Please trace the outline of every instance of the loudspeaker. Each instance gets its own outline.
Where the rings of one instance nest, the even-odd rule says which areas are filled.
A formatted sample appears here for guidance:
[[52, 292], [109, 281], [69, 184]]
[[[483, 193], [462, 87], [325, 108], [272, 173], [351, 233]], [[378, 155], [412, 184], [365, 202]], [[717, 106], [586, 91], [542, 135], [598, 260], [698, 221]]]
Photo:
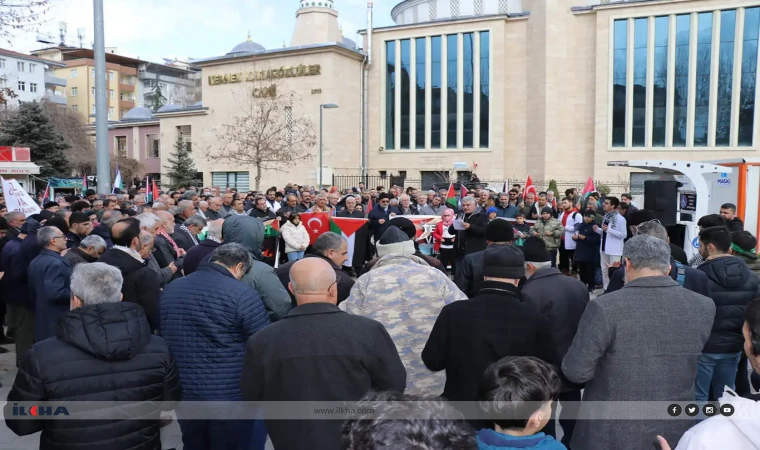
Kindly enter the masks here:
[[649, 180], [644, 182], [644, 189], [645, 193], [644, 200], [644, 208], [653, 211], [657, 219], [665, 226], [675, 225], [677, 222], [678, 196], [678, 182], [674, 180]]

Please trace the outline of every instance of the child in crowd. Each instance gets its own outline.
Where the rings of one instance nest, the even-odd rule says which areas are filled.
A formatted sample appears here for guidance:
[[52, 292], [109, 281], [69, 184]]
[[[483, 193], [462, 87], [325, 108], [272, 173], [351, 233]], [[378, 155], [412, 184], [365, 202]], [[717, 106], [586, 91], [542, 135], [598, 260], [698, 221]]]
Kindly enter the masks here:
[[498, 211], [496, 207], [492, 206], [489, 206], [487, 210], [489, 221], [496, 219]]
[[540, 432], [552, 417], [552, 401], [557, 398], [561, 383], [559, 376], [551, 365], [535, 357], [513, 357], [509, 356], [490, 365], [485, 372], [479, 386], [479, 399], [483, 408], [487, 414], [493, 417], [494, 429], [481, 429], [477, 437], [479, 450], [528, 450], [532, 449], [549, 450], [567, 450], [563, 444]]
[[525, 216], [522, 212], [518, 212], [515, 217], [515, 223], [513, 225], [515, 236], [515, 245], [522, 247], [525, 239], [530, 237], [529, 229], [530, 231], [530, 225], [525, 222]]
[[586, 210], [584, 213], [584, 222], [580, 224], [572, 238], [576, 243], [576, 249], [574, 258], [577, 265], [581, 281], [588, 286], [589, 293], [593, 291], [596, 284], [595, 279], [595, 272], [598, 262], [601, 240], [601, 236], [594, 231], [596, 213], [592, 210]]

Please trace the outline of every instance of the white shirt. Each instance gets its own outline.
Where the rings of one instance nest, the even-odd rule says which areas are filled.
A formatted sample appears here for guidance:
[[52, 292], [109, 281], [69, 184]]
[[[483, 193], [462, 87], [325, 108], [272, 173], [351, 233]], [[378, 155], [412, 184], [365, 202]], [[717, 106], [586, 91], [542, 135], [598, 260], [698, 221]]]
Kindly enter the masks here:
[[[583, 223], [583, 215], [575, 210], [572, 210], [565, 224], [564, 245], [566, 250], [576, 250], [576, 241], [571, 238], [575, 235], [575, 223]], [[558, 220], [562, 223], [564, 215], [567, 214], [564, 210], [563, 212], [559, 214]]]
[[626, 220], [624, 216], [618, 213], [617, 214], [614, 227], [610, 224], [605, 235], [602, 226], [598, 227], [597, 232], [598, 234], [602, 235], [603, 239], [602, 245], [600, 247], [600, 252], [609, 255], [618, 256], [622, 256], [623, 254], [624, 241], [627, 236]]
[[760, 403], [742, 398], [726, 387], [723, 395], [719, 400], [720, 405], [731, 404], [734, 408], [734, 413], [730, 416], [716, 415], [694, 426], [685, 433], [676, 447], [672, 441], [670, 446], [677, 450], [710, 450], [714, 449], [753, 450], [760, 448], [760, 429], [757, 425], [757, 419], [760, 412]]

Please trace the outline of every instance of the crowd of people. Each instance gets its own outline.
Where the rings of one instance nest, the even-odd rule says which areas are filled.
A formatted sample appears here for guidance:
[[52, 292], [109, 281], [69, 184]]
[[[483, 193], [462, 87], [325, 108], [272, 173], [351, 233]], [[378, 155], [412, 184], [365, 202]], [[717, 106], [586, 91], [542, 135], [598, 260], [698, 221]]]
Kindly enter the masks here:
[[[18, 372], [4, 411], [7, 426], [20, 436], [41, 432], [40, 449], [161, 449], [160, 427], [167, 423], [165, 411], [175, 410], [185, 449], [263, 449], [268, 437], [275, 449], [559, 449], [588, 450], [672, 448], [679, 450], [760, 448], [758, 390], [760, 383], [760, 271], [755, 236], [745, 230], [731, 203], [699, 220], [699, 254], [689, 260], [651, 211], [634, 207], [631, 195], [614, 196], [522, 192], [519, 185], [499, 194], [481, 188], [452, 200], [444, 192], [358, 187], [343, 191], [290, 184], [261, 193], [192, 188], [163, 192], [153, 200], [141, 189], [100, 197], [94, 191], [50, 201], [38, 197], [42, 211], [29, 217], [0, 205], [0, 283], [5, 325], [0, 345], [15, 343]], [[125, 411], [104, 410], [102, 420], [46, 420], [12, 415], [13, 402], [50, 402], [107, 401], [153, 405], [138, 417], [125, 417]], [[348, 241], [338, 233], [324, 232], [313, 243], [300, 215], [313, 212], [369, 220], [366, 258], [347, 267]], [[642, 412], [630, 420], [609, 419], [624, 402], [731, 403], [742, 415], [669, 419]], [[371, 409], [343, 420], [285, 420], [268, 415], [267, 402], [359, 402]], [[278, 220], [283, 260], [274, 262], [264, 254], [267, 226]], [[428, 239], [432, 253], [421, 247], [411, 215], [439, 216]], [[477, 404], [481, 415], [475, 418], [449, 401]], [[256, 417], [249, 416], [245, 401], [260, 404]]]

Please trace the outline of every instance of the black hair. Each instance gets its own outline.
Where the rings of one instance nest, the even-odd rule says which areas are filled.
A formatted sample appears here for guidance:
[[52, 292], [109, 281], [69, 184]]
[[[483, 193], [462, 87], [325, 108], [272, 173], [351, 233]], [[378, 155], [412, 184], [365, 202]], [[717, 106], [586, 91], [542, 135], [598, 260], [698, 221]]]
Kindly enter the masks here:
[[59, 216], [55, 216], [48, 219], [45, 223], [45, 227], [55, 227], [59, 229], [65, 236], [69, 231], [69, 227], [64, 218]]
[[390, 200], [391, 196], [387, 193], [384, 192], [378, 195], [378, 201], [380, 201], [384, 199], [386, 199]]
[[701, 217], [698, 222], [697, 225], [702, 228], [708, 228], [722, 226], [726, 226], [726, 221], [724, 217], [718, 214], [712, 214]]
[[89, 208], [89, 202], [85, 200], [77, 200], [71, 204], [70, 209], [72, 213], [79, 212], [83, 211]]
[[571, 198], [566, 196], [567, 197], [562, 198], [561, 202], [562, 201], [563, 202], [567, 200], [568, 201], [572, 203], [572, 199]]
[[760, 356], [760, 300], [756, 299], [750, 303], [745, 312], [745, 322], [747, 323], [749, 330], [751, 347], [755, 357]]
[[573, 189], [571, 188], [565, 190], [565, 196], [567, 197], [571, 197], [573, 193]]
[[9, 230], [10, 228], [10, 227], [6, 219], [1, 217], [0, 218], [0, 230]]
[[82, 223], [89, 222], [89, 215], [82, 212], [73, 212], [69, 218], [69, 224], [72, 225]]
[[97, 195], [96, 191], [93, 189], [87, 189], [85, 193], [85, 196]]
[[300, 219], [300, 213], [296, 212], [292, 212], [289, 216], [287, 220], [289, 222], [293, 223], [296, 218]]
[[623, 193], [622, 195], [621, 193], [621, 198], [624, 197], [628, 199], [632, 199], [632, 195], [629, 193]]
[[480, 381], [478, 391], [478, 397], [484, 410], [492, 415], [502, 417], [494, 420], [495, 424], [504, 429], [524, 430], [527, 425], [530, 416], [545, 404], [557, 398], [561, 385], [559, 375], [553, 366], [536, 357], [517, 357], [509, 356], [491, 364], [485, 371]]
[[516, 212], [515, 218], [519, 218], [520, 217], [525, 218], [525, 217], [524, 213], [520, 212], [518, 212], [517, 214]]
[[721, 205], [720, 209], [730, 209], [735, 213], [737, 209], [736, 205], [731, 203], [726, 203]]
[[116, 203], [114, 200], [109, 199], [105, 199], [104, 201], [103, 199], [103, 207], [104, 209], [111, 205], [109, 204]]
[[605, 201], [609, 201], [611, 206], [615, 207], [616, 209], [620, 204], [620, 203], [619, 199], [615, 197], [610, 196], [605, 198]]
[[587, 209], [584, 213], [584, 217], [596, 217], [596, 213], [595, 211], [591, 209]]
[[372, 418], [361, 416], [356, 419], [349, 419], [344, 422], [342, 429], [341, 449], [346, 450], [382, 450], [386, 449], [405, 450], [433, 449], [440, 450], [474, 450], [478, 448], [474, 430], [467, 423], [456, 409], [438, 398], [424, 398], [396, 392], [368, 393], [362, 400], [372, 412]]
[[699, 241], [705, 246], [712, 244], [720, 253], [728, 253], [732, 243], [732, 237], [728, 228], [724, 226], [717, 226], [715, 227], [706, 228], [699, 232]]
[[112, 232], [112, 240], [114, 244], [126, 247], [130, 247], [132, 242], [135, 238], [139, 238], [140, 232], [140, 223], [138, 219], [132, 218], [130, 217], [119, 221], [116, 223], [127, 223], [128, 225], [118, 236]]
[[746, 231], [735, 231], [731, 233], [732, 243], [744, 250], [748, 252], [756, 248], [757, 240], [750, 232]]
[[519, 190], [514, 188], [513, 188], [509, 190], [509, 192], [513, 192], [517, 194], [519, 194]]

